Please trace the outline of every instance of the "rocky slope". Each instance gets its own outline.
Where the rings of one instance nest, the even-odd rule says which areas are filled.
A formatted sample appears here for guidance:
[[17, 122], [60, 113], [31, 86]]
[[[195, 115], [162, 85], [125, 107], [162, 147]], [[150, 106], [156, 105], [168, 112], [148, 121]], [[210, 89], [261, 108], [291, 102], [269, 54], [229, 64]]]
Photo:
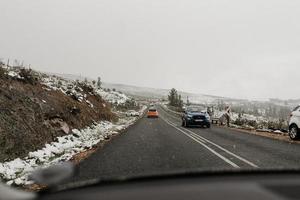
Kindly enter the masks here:
[[10, 160], [19, 157], [23, 157], [30, 152], [41, 148], [46, 143], [54, 141], [58, 136], [62, 136], [70, 133], [72, 129], [80, 129], [92, 124], [97, 121], [113, 121], [118, 119], [111, 111], [110, 103], [106, 102], [92, 86], [88, 84], [80, 82], [68, 82], [56, 77], [52, 77], [26, 69], [12, 68], [1, 66], [0, 73], [0, 162]]

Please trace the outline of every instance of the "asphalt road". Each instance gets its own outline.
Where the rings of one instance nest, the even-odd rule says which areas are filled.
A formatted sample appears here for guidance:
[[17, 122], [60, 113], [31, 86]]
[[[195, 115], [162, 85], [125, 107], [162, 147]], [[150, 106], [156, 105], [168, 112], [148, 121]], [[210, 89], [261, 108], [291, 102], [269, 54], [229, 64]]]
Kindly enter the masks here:
[[213, 126], [209, 129], [199, 128], [185, 128], [181, 127], [181, 121], [179, 117], [165, 111], [159, 107], [160, 118], [154, 119], [143, 118], [135, 125], [130, 128], [124, 133], [115, 138], [83, 162], [78, 165], [78, 173], [72, 181], [80, 181], [98, 178], [113, 178], [125, 176], [133, 176], [164, 173], [164, 172], [201, 169], [205, 170], [236, 169], [277, 168], [300, 168], [300, 145], [278, 140]]

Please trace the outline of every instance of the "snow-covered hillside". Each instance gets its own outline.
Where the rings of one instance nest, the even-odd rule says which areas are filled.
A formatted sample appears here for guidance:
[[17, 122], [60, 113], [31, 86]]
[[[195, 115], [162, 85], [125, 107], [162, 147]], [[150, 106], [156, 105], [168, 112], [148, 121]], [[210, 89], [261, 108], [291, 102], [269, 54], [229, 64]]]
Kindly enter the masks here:
[[[235, 122], [239, 118], [242, 120], [250, 121], [254, 121], [258, 123], [266, 123], [271, 121], [276, 123], [280, 120], [287, 120], [290, 112], [292, 108], [300, 103], [300, 100], [286, 100], [272, 99], [256, 100], [238, 99], [215, 96], [199, 94], [177, 91], [182, 97], [184, 104], [189, 98], [189, 102], [193, 104], [199, 104], [205, 106], [219, 108], [215, 110], [220, 110], [218, 115], [222, 115], [222, 113], [226, 106], [231, 106], [233, 111], [232, 114], [232, 118]], [[103, 87], [107, 88], [114, 89], [123, 93], [138, 97], [143, 97], [151, 99], [163, 99], [161, 98], [167, 99], [168, 93], [169, 95], [169, 90], [163, 89], [159, 89], [133, 86], [121, 84], [103, 83]], [[83, 77], [68, 75], [64, 75], [71, 79], [78, 79]]]
[[[87, 97], [82, 93], [83, 89], [79, 86], [78, 81], [74, 80], [66, 79], [56, 76], [47, 76], [42, 79], [43, 84], [45, 84], [45, 85], [53, 90], [58, 90], [62, 92], [67, 95], [75, 96], [79, 101], [88, 101], [84, 98]], [[86, 82], [88, 83], [82, 83], [87, 85], [90, 87], [99, 95], [105, 100], [110, 103], [117, 104], [124, 104], [127, 100], [131, 99], [129, 97], [122, 93], [114, 91], [105, 91], [105, 90], [101, 88], [97, 88], [96, 85], [95, 85], [90, 82]]]
[[[190, 102], [196, 104], [202, 104], [207, 105], [212, 104], [216, 104], [219, 102], [224, 102], [231, 105], [239, 105], [246, 104], [254, 102], [270, 103], [274, 103], [275, 105], [293, 107], [300, 104], [300, 99], [296, 100], [290, 100], [268, 99], [252, 100], [242, 99], [238, 99], [226, 97], [208, 95], [204, 94], [190, 93], [188, 92], [178, 91], [184, 101], [186, 101], [188, 96]], [[168, 94], [169, 94], [170, 90], [166, 89], [153, 88], [147, 87], [142, 87], [123, 84], [120, 84], [103, 82], [103, 87], [105, 88], [114, 89], [128, 95], [141, 97], [152, 98], [167, 98]], [[77, 75], [67, 74], [56, 74], [69, 80], [80, 80], [84, 81], [85, 77]], [[91, 77], [86, 80], [92, 81]], [[200, 86], [198, 90], [201, 90]]]
[[[15, 159], [0, 163], [0, 178], [8, 184], [21, 185], [33, 183], [28, 180], [28, 175], [35, 170], [39, 168], [43, 168], [64, 161], [68, 161], [75, 155], [90, 149], [109, 138], [113, 135], [118, 134], [129, 126], [135, 123], [139, 116], [127, 115], [126, 111], [114, 109], [114, 114], [118, 117], [118, 121], [110, 121], [102, 120], [98, 121], [92, 120], [94, 122], [88, 125], [84, 128], [79, 129], [75, 128], [69, 131], [69, 126], [61, 115], [55, 113], [53, 109], [54, 105], [50, 105], [57, 99], [50, 99], [46, 101], [43, 99], [39, 100], [40, 97], [34, 96], [33, 101], [50, 107], [50, 112], [54, 112], [54, 117], [52, 117], [43, 123], [48, 123], [55, 122], [55, 126], [63, 126], [60, 128], [64, 131], [65, 135], [56, 137], [53, 142], [43, 143], [44, 147], [34, 151], [29, 152], [26, 157], [20, 157]], [[34, 72], [27, 75], [34, 80], [39, 80], [38, 84], [26, 84], [24, 76], [19, 68], [12, 68], [6, 67], [6, 72], [9, 81], [15, 80], [18, 86], [26, 85], [26, 87], [36, 87], [40, 89], [39, 93], [45, 92], [44, 97], [54, 95], [54, 98], [62, 98], [71, 101], [70, 105], [74, 105], [70, 110], [82, 108], [80, 112], [86, 112], [90, 114], [84, 118], [93, 117], [90, 112], [97, 109], [95, 116], [100, 115], [99, 108], [97, 104], [101, 103], [101, 108], [109, 108], [108, 103], [118, 106], [124, 104], [128, 101], [134, 101], [129, 97], [122, 93], [110, 90], [106, 90], [99, 88], [92, 82], [84, 82], [65, 79], [61, 77]], [[138, 113], [142, 115], [147, 106], [141, 106]], [[76, 112], [76, 118], [81, 117]], [[97, 99], [96, 97], [101, 96], [102, 98]], [[61, 109], [57, 111], [63, 112]]]
[[23, 159], [19, 158], [8, 162], [0, 163], [0, 175], [2, 179], [6, 181], [8, 185], [16, 184], [14, 185], [32, 184], [33, 182], [29, 181], [28, 177], [35, 169], [47, 167], [58, 163], [63, 161], [67, 161], [71, 159], [74, 155], [92, 148], [97, 144], [105, 141], [105, 139], [117, 134], [122, 130], [126, 128], [135, 122], [136, 118], [132, 117], [125, 120], [120, 120], [120, 122], [115, 124], [108, 122], [103, 121], [92, 125], [86, 129], [78, 130], [76, 129], [72, 130], [72, 134], [60, 137], [57, 138], [57, 142], [53, 142], [49, 144], [45, 144], [45, 147], [39, 150], [29, 153], [28, 156]]
[[[103, 88], [115, 89], [115, 90], [131, 96], [149, 98], [151, 99], [155, 98], [159, 99], [167, 97], [169, 93], [169, 89], [164, 89], [145, 87], [134, 86], [132, 85], [120, 84], [104, 82], [102, 84]], [[207, 104], [214, 102], [221, 99], [228, 99], [226, 98], [201, 94], [190, 93], [179, 91], [180, 92], [178, 93], [182, 95], [183, 100], [186, 100], [188, 96], [189, 98], [192, 103]], [[48, 73], [46, 74], [59, 76], [72, 81], [78, 80], [82, 81], [86, 79], [90, 81], [94, 80], [92, 78], [69, 74], [62, 74]]]

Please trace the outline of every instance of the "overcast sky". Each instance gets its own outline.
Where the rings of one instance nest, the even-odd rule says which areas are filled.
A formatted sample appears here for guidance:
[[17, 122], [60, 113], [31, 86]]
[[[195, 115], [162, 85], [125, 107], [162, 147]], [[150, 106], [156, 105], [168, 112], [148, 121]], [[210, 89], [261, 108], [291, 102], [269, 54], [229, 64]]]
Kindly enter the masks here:
[[285, 99], [292, 98], [300, 98], [300, 0], [253, 0], [249, 1], [235, 0], [212, 0], [206, 1], [190, 0], [39, 0], [0, 0], [0, 58], [18, 59], [31, 64], [35, 69], [52, 72], [78, 74], [95, 78], [99, 75], [105, 82], [121, 83], [159, 88], [169, 88], [173, 87], [185, 91], [239, 98], [263, 99], [268, 97]]

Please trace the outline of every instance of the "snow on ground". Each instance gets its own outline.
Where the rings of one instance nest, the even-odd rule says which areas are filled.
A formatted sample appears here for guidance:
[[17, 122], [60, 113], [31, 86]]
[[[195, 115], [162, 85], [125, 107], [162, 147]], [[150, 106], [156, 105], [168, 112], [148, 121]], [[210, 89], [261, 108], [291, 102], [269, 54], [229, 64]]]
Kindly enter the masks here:
[[[83, 90], [77, 83], [76, 85], [76, 81], [68, 80], [55, 76], [48, 76], [42, 78], [42, 83], [50, 89], [54, 90], [58, 90], [62, 92], [67, 95], [72, 95], [76, 97], [81, 102], [85, 101], [91, 107], [93, 107], [93, 105], [85, 99], [87, 97], [83, 94]], [[123, 104], [128, 100], [130, 100], [130, 98], [124, 94], [116, 91], [106, 91], [102, 88], [98, 88], [94, 85], [88, 82], [86, 84], [94, 89], [95, 92], [99, 95], [106, 101], [113, 104], [117, 104], [118, 105]]]
[[[135, 123], [138, 117], [129, 117], [124, 114], [122, 114], [118, 122], [114, 124], [110, 122], [104, 121], [94, 124], [82, 130], [73, 129], [71, 134], [57, 138], [56, 142], [53, 142], [49, 144], [45, 144], [44, 148], [30, 153], [23, 159], [18, 158], [14, 160], [2, 163], [0, 163], [0, 178], [7, 182], [8, 185], [25, 185], [33, 183], [28, 180], [28, 175], [36, 169], [42, 167], [42, 168], [50, 166], [57, 163], [70, 160], [74, 155], [92, 148], [97, 144], [103, 141], [113, 135], [117, 134], [122, 130]], [[76, 81], [66, 80], [56, 76], [48, 76], [41, 74], [42, 85], [44, 84], [46, 90], [58, 90], [67, 95], [73, 95], [81, 102], [86, 102], [89, 106], [93, 108], [93, 104], [86, 99], [87, 95], [83, 93], [83, 90]], [[86, 83], [94, 89], [95, 93], [99, 94], [105, 100], [114, 104], [123, 104], [131, 98], [121, 93], [113, 91], [105, 91], [102, 89], [96, 88], [96, 86], [90, 83]], [[17, 70], [10, 70], [7, 75], [19, 78], [20, 76]], [[143, 106], [139, 112], [142, 116], [147, 107]]]
[[109, 102], [113, 104], [118, 104], [116, 105], [123, 104], [128, 100], [129, 100], [131, 99], [124, 94], [119, 92], [113, 91], [108, 92], [103, 90], [104, 89], [98, 89], [97, 88], [96, 93], [99, 95], [104, 99]]
[[[261, 116], [256, 116], [248, 114], [242, 114], [241, 117], [241, 119], [244, 119], [249, 121], [253, 121], [260, 122], [267, 121], [267, 119]], [[225, 113], [225, 111], [223, 111], [215, 110], [214, 112], [214, 116], [212, 117], [217, 118], [221, 118]], [[231, 120], [234, 121], [238, 119], [239, 118], [239, 114], [234, 112], [231, 112], [230, 115]]]
[[21, 79], [21, 77], [17, 72], [13, 71], [8, 71], [7, 75], [11, 77], [15, 77]]
[[[262, 123], [266, 123], [273, 120], [273, 121], [276, 119], [268, 119], [262, 116], [257, 116], [249, 114], [242, 114], [240, 117], [238, 113], [232, 112], [231, 111], [230, 116], [231, 122], [233, 122], [234, 123], [237, 119], [249, 121], [254, 121], [259, 124]], [[225, 124], [225, 117], [224, 117], [226, 112], [224, 111], [214, 110], [214, 112], [212, 118], [215, 118], [220, 120], [224, 122]], [[268, 132], [278, 134], [285, 134], [280, 130], [271, 130], [266, 128], [262, 128], [260, 129], [256, 129], [256, 131], [263, 132]], [[245, 124], [241, 126], [234, 124], [230, 123], [232, 124], [230, 126], [234, 128], [236, 128], [254, 130], [255, 128], [246, 124]], [[162, 106], [167, 110], [175, 114], [179, 114], [180, 115], [181, 113], [176, 112], [169, 109], [167, 105], [167, 103], [161, 103]]]
[[126, 118], [121, 118], [118, 123], [114, 124], [110, 122], [103, 121], [81, 130], [76, 129], [72, 130], [72, 134], [60, 137], [57, 138], [57, 142], [53, 142], [49, 144], [46, 144], [44, 148], [33, 152], [30, 152], [26, 158], [22, 159], [18, 158], [14, 160], [8, 162], [0, 163], [0, 177], [10, 185], [12, 184], [19, 185], [25, 185], [33, 183], [28, 180], [28, 175], [36, 169], [42, 167], [48, 167], [52, 165], [63, 161], [67, 161], [71, 159], [75, 154], [85, 151], [92, 148], [97, 144], [104, 141], [107, 138], [113, 135], [117, 134], [122, 130], [126, 129], [130, 125], [134, 124], [137, 118], [133, 117], [128, 117]]

